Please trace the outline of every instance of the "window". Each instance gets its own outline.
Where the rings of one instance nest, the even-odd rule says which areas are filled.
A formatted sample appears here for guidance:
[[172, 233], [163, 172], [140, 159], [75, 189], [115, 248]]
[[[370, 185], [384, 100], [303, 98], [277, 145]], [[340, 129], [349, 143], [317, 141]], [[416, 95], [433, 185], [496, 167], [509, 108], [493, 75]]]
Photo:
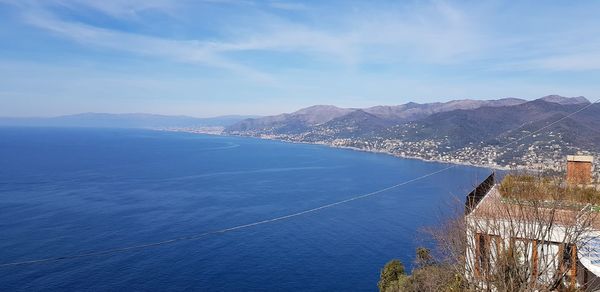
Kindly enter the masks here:
[[488, 272], [489, 266], [489, 249], [487, 237], [486, 235], [480, 235], [479, 238], [479, 243], [478, 241], [479, 248], [478, 261], [479, 265], [478, 265], [481, 272]]
[[474, 259], [475, 263], [474, 271], [475, 273], [475, 277], [481, 277], [487, 272], [488, 262], [488, 250], [486, 238], [486, 235], [477, 233], [474, 238], [475, 248], [475, 255]]
[[513, 251], [518, 264], [525, 266], [533, 264], [533, 241], [528, 239], [513, 238], [513, 247], [514, 247]]
[[544, 283], [548, 283], [553, 280], [554, 277], [559, 270], [560, 266], [561, 257], [563, 256], [560, 252], [560, 244], [556, 243], [538, 243], [537, 246], [537, 273], [538, 281]]
[[567, 244], [562, 244], [561, 246], [562, 252], [562, 256], [560, 266], [561, 266], [561, 270], [565, 275], [565, 286], [574, 286], [576, 282], [577, 266], [577, 250], [575, 245]]
[[489, 273], [491, 270], [493, 272], [494, 264], [498, 256], [502, 249], [503, 242], [501, 237], [493, 235], [481, 234], [475, 234], [475, 272], [476, 276], [482, 276]]

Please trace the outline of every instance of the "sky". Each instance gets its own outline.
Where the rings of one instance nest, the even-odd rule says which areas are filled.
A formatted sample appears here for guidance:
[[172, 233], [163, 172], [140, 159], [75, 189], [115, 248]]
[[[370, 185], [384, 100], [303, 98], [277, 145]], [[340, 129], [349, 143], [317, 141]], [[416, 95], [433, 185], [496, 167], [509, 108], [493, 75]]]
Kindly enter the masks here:
[[532, 99], [551, 94], [597, 98], [600, 92], [600, 1], [381, 1], [185, 0], [172, 1], [162, 0], [0, 0], [0, 116], [53, 116], [86, 112], [128, 113], [137, 112], [204, 117], [233, 114], [266, 115], [292, 111], [315, 104], [330, 104], [342, 107], [361, 107], [402, 104], [410, 101], [424, 103], [468, 98], [477, 99], [493, 99], [505, 97]]

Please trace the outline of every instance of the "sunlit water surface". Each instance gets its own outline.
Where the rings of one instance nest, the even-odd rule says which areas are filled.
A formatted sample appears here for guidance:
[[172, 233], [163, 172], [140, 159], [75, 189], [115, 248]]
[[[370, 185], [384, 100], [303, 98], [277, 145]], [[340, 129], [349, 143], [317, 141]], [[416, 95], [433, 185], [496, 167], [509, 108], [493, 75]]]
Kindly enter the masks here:
[[[0, 264], [11, 262], [83, 253], [160, 241], [236, 226], [294, 213], [378, 190], [447, 167], [442, 164], [395, 158], [387, 155], [247, 138], [224, 137], [140, 130], [0, 128]], [[416, 245], [432, 245], [418, 229], [439, 222], [446, 209], [455, 207], [488, 171], [472, 167], [460, 166], [440, 174], [377, 195], [292, 218], [192, 240], [116, 254], [0, 268], [0, 291], [58, 290], [131, 291], [199, 290], [204, 291], [376, 291], [380, 269], [389, 259], [398, 258], [410, 267]]]

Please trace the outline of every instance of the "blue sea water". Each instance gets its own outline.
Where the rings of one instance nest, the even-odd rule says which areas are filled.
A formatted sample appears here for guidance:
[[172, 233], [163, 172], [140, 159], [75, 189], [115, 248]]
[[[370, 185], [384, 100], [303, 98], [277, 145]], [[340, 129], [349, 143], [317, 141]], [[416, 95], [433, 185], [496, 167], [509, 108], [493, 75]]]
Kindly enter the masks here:
[[[139, 130], [34, 128], [0, 128], [0, 264], [42, 258], [70, 255], [161, 241], [254, 222], [298, 212], [374, 191], [441, 169], [447, 165], [315, 145], [295, 144], [254, 139]], [[398, 258], [410, 267], [416, 246], [433, 245], [418, 229], [439, 223], [448, 209], [456, 205], [489, 171], [472, 167], [460, 166], [417, 182], [372, 196], [292, 218], [186, 241], [115, 254], [0, 268], [0, 291], [70, 290], [92, 291], [376, 291], [380, 269], [389, 259]]]

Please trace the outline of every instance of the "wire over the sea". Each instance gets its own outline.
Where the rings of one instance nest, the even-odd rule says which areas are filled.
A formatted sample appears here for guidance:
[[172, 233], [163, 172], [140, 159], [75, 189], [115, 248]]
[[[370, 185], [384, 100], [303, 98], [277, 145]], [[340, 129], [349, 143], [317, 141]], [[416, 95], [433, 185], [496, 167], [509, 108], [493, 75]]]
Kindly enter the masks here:
[[[293, 218], [333, 207], [379, 194], [411, 183], [416, 182], [457, 167], [458, 166], [454, 164], [438, 170], [402, 182], [391, 186], [364, 194], [358, 195], [342, 200], [290, 214], [245, 224], [217, 230], [209, 231], [193, 235], [183, 236], [161, 241], [123, 247], [82, 253], [62, 256], [52, 257], [30, 260], [18, 261], [0, 264], [0, 267], [6, 267], [60, 261], [97, 256], [108, 255], [150, 248], [177, 243], [177, 242], [197, 240], [215, 234], [220, 234], [261, 225]], [[600, 98], [595, 101], [547, 125], [499, 147], [501, 149], [523, 140], [528, 137], [536, 134], [570, 117], [587, 109], [596, 103], [600, 102]]]

